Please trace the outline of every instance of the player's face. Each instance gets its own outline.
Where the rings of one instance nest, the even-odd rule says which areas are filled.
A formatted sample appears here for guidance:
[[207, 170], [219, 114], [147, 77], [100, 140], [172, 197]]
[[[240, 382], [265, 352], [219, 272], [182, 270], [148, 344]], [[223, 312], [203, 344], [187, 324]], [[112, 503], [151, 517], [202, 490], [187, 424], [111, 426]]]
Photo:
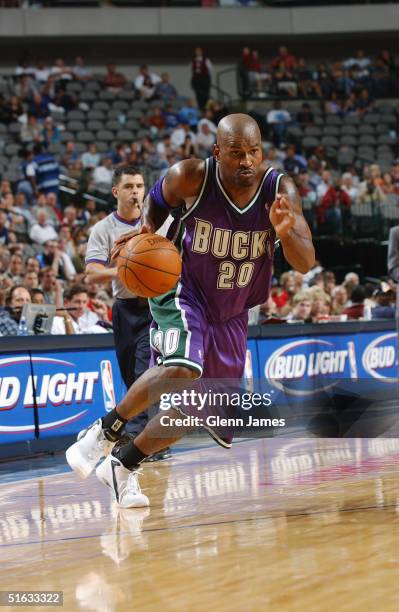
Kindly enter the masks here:
[[133, 209], [137, 209], [138, 213], [140, 213], [142, 204], [144, 199], [145, 189], [144, 180], [142, 174], [137, 174], [135, 175], [122, 175], [121, 179], [118, 185], [113, 188], [113, 194], [117, 199], [119, 204], [125, 207], [126, 206]]
[[219, 161], [223, 177], [241, 187], [249, 186], [257, 180], [258, 175], [258, 171], [262, 161], [262, 153], [261, 142], [258, 134], [255, 133], [239, 138], [233, 136], [225, 138], [220, 144], [215, 146], [215, 155]]

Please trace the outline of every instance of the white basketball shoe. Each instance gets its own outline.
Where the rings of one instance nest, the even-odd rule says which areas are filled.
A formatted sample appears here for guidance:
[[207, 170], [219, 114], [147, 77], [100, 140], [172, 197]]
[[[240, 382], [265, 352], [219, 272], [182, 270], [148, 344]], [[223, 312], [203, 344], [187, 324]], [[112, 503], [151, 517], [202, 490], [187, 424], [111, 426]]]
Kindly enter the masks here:
[[84, 430], [78, 434], [78, 441], [68, 448], [66, 452], [66, 458], [70, 467], [83, 479], [88, 477], [101, 459], [110, 453], [115, 443], [107, 439], [104, 434], [101, 419], [97, 419], [88, 429]]
[[128, 470], [115, 455], [111, 454], [100, 464], [96, 470], [96, 474], [100, 481], [110, 488], [113, 493], [114, 501], [122, 508], [137, 508], [146, 507], [150, 506], [148, 497], [142, 493], [138, 479], [138, 470]]

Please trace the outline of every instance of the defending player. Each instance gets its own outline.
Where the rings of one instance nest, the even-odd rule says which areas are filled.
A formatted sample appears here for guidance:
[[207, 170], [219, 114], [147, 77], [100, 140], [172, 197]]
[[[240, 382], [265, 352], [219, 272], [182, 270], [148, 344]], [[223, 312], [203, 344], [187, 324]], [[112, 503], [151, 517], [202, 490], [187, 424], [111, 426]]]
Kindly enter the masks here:
[[[141, 492], [136, 471], [140, 463], [148, 456], [174, 443], [185, 434], [179, 432], [167, 439], [160, 423], [161, 416], [169, 415], [172, 420], [177, 414], [173, 408], [153, 418], [133, 442], [112, 450], [128, 419], [146, 409], [155, 398], [149, 398], [149, 390], [164, 385], [169, 392], [168, 382], [179, 380], [183, 383], [200, 377], [242, 379], [246, 355], [248, 308], [266, 302], [270, 287], [275, 236], [280, 237], [285, 257], [292, 267], [305, 274], [314, 265], [314, 250], [309, 228], [302, 214], [299, 195], [292, 180], [262, 163], [261, 135], [257, 124], [249, 115], [235, 114], [226, 117], [219, 122], [214, 156], [206, 160], [187, 160], [174, 165], [162, 180], [153, 187], [145, 201], [143, 211], [143, 229], [151, 232], [161, 227], [171, 210], [180, 209], [179, 219], [173, 223], [168, 238], [173, 233], [176, 242], [181, 242], [183, 265], [181, 280], [173, 291], [150, 301], [155, 326], [152, 332], [152, 344], [158, 364], [149, 369], [134, 383], [116, 409], [94, 423], [82, 438], [67, 450], [68, 464], [83, 478], [89, 475], [103, 456], [109, 455], [96, 470], [97, 476], [114, 491], [116, 501], [122, 507], [135, 507], [149, 505], [148, 498]], [[209, 428], [208, 432], [221, 445], [229, 447], [232, 440]], [[114, 252], [120, 248], [121, 240]]]

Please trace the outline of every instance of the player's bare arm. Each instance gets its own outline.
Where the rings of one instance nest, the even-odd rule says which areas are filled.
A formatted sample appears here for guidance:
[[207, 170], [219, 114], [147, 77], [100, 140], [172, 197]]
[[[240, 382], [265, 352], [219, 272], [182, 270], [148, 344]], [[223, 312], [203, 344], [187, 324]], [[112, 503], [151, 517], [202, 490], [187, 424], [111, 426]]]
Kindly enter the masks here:
[[290, 177], [285, 176], [280, 180], [279, 191], [276, 199], [273, 203], [270, 210], [270, 219], [275, 229], [277, 235], [281, 240], [284, 255], [289, 264], [295, 269], [302, 273], [306, 273], [314, 266], [315, 258], [315, 252], [310, 229], [302, 213], [301, 200], [296, 187], [293, 181]]
[[122, 235], [115, 243], [111, 253], [111, 258], [115, 259], [124, 243], [132, 237], [140, 233], [148, 232], [153, 233], [162, 226], [169, 214], [170, 209], [178, 208], [185, 204], [188, 209], [191, 205], [186, 201], [191, 198], [195, 198], [199, 191], [205, 176], [205, 163], [203, 160], [192, 159], [179, 162], [171, 167], [166, 174], [163, 180], [158, 181], [144, 200], [142, 210], [142, 225], [140, 230], [134, 230]]
[[201, 160], [193, 159], [191, 160], [184, 160], [171, 167], [166, 174], [162, 182], [159, 182], [150, 192], [144, 202], [142, 214], [142, 220], [143, 224], [149, 231], [153, 232], [160, 228], [166, 219], [169, 213], [169, 209], [178, 208], [186, 204], [188, 199], [196, 196], [201, 186], [205, 173], [205, 162]]
[[85, 271], [87, 279], [92, 282], [101, 283], [106, 283], [113, 280], [117, 278], [117, 270], [116, 266], [110, 267], [106, 265], [95, 262], [89, 262], [86, 266]]

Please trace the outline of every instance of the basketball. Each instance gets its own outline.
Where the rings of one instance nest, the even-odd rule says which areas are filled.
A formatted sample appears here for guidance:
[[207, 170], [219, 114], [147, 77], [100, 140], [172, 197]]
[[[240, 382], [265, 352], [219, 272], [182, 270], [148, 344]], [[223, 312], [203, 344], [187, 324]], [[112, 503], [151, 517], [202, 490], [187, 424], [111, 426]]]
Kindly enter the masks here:
[[171, 290], [176, 284], [181, 273], [182, 264], [180, 254], [172, 242], [160, 235], [147, 233], [135, 236], [126, 243], [121, 250], [117, 260], [118, 277], [123, 285], [130, 291], [138, 296], [147, 298], [159, 296]]

